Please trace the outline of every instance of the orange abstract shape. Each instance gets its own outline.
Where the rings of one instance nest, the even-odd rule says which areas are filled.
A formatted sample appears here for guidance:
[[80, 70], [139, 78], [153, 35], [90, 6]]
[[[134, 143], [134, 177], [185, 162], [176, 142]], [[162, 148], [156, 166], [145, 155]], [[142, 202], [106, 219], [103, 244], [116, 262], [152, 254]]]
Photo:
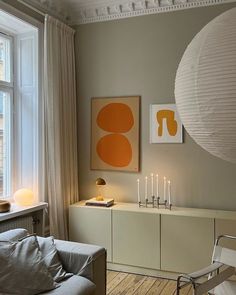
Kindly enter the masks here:
[[175, 136], [177, 132], [177, 122], [174, 118], [175, 116], [175, 112], [171, 110], [159, 110], [156, 115], [157, 121], [159, 125], [158, 130], [158, 136], [162, 136], [163, 132], [163, 120], [166, 119], [167, 129], [168, 131], [170, 136]]
[[129, 106], [123, 103], [109, 103], [101, 109], [97, 117], [97, 123], [100, 128], [108, 132], [121, 133], [127, 132], [133, 127], [134, 121], [133, 115], [131, 110]]
[[130, 143], [127, 138], [123, 135], [117, 134], [110, 134], [101, 138], [97, 144], [97, 153], [102, 160], [106, 163], [114, 167], [123, 167], [128, 166], [132, 158], [132, 148]]

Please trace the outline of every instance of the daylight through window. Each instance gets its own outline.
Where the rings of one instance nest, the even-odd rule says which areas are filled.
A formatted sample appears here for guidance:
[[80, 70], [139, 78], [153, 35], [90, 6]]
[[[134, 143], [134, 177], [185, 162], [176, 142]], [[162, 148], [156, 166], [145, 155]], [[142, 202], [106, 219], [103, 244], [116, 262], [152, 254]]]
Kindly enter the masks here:
[[11, 125], [12, 117], [11, 113], [12, 105], [13, 90], [12, 71], [12, 60], [13, 62], [12, 53], [12, 38], [4, 34], [0, 33], [0, 196], [9, 196], [10, 192], [10, 186], [11, 164]]

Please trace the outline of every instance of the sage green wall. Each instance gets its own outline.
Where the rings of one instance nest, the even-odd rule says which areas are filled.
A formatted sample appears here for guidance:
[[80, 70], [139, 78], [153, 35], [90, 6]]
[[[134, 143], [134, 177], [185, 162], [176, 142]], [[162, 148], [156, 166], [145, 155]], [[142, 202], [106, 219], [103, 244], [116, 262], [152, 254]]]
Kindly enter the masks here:
[[[96, 177], [104, 177], [108, 184], [105, 193], [107, 197], [114, 197], [116, 201], [136, 202], [136, 179], [140, 178], [143, 182], [144, 177], [152, 172], [158, 172], [160, 177], [167, 176], [172, 182], [173, 204], [180, 206], [184, 206], [236, 210], [236, 165], [223, 161], [209, 154], [196, 144], [185, 131], [183, 144], [149, 144], [149, 104], [174, 103], [174, 84], [177, 67], [186, 47], [197, 32], [213, 18], [236, 4], [228, 4], [138, 17], [114, 21], [84, 25], [76, 27], [77, 32], [76, 45], [79, 117], [79, 182], [81, 199], [86, 199], [96, 195], [95, 181]], [[120, 96], [126, 95], [141, 95], [141, 118], [140, 173], [97, 171], [90, 171], [90, 107], [91, 97]]]

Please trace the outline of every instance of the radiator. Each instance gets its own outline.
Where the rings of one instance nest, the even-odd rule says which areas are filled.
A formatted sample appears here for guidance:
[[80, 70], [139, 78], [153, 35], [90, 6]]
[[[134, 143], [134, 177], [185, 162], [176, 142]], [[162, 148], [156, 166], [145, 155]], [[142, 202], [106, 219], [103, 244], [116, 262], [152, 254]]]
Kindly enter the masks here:
[[33, 221], [33, 217], [29, 215], [28, 216], [24, 216], [15, 218], [0, 222], [0, 232], [3, 232], [12, 229], [19, 228], [23, 228], [27, 230], [28, 230], [29, 233], [33, 233], [34, 231]]

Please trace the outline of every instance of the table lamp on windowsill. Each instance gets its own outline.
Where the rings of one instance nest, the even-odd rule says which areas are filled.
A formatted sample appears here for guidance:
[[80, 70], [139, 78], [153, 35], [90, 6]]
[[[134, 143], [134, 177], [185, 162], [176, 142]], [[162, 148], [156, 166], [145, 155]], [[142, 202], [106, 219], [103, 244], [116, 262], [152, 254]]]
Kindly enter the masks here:
[[97, 201], [103, 201], [104, 199], [104, 197], [102, 195], [102, 190], [104, 185], [106, 185], [106, 181], [102, 178], [97, 178], [96, 181], [97, 191], [98, 189], [98, 194], [96, 198]]
[[25, 188], [24, 188], [17, 190], [14, 194], [14, 200], [17, 205], [22, 206], [29, 206], [33, 205], [34, 201], [34, 195], [32, 190]]

